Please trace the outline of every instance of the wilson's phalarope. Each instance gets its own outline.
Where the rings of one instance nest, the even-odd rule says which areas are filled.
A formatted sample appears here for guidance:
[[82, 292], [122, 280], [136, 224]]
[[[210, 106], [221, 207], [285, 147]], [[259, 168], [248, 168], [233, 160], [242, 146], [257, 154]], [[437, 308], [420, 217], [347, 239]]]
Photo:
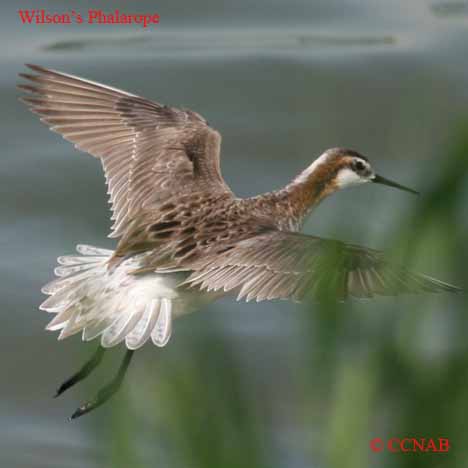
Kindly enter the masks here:
[[28, 65], [36, 74], [19, 74], [30, 82], [18, 87], [33, 94], [22, 99], [51, 128], [83, 150], [100, 159], [106, 176], [114, 223], [110, 237], [121, 237], [115, 251], [84, 245], [77, 245], [78, 255], [59, 257], [55, 274], [60, 277], [43, 288], [43, 292], [52, 296], [39, 307], [56, 315], [46, 329], [61, 330], [59, 340], [81, 331], [85, 342], [100, 336], [100, 347], [91, 360], [59, 388], [57, 396], [88, 375], [100, 362], [105, 349], [124, 341], [128, 350], [117, 376], [96, 398], [77, 409], [72, 418], [80, 416], [102, 404], [118, 389], [134, 351], [150, 339], [156, 346], [165, 346], [171, 336], [172, 319], [197, 309], [229, 292], [236, 292], [238, 299], [301, 299], [329, 294], [341, 298], [419, 292], [456, 291], [455, 287], [441, 281], [389, 264], [379, 251], [298, 233], [305, 218], [322, 199], [339, 189], [368, 182], [378, 183], [416, 193], [412, 190], [375, 174], [368, 160], [355, 151], [339, 148], [327, 150], [283, 189], [247, 199], [237, 198], [224, 181], [220, 169], [220, 135], [198, 114], [189, 110], [168, 107], [111, 87], [34, 65]]

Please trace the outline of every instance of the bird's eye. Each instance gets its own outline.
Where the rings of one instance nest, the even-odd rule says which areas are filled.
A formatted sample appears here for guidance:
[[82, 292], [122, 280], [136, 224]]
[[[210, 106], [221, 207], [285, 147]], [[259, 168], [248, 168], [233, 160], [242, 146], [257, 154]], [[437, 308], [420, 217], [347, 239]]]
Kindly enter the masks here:
[[355, 170], [360, 171], [364, 170], [365, 168], [365, 166], [363, 162], [359, 160], [355, 160], [353, 164]]

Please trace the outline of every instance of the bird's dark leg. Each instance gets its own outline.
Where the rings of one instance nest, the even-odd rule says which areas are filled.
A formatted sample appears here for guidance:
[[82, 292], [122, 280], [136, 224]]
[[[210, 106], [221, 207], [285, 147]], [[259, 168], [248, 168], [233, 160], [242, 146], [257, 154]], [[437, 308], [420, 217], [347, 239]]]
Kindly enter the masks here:
[[80, 370], [60, 385], [54, 397], [57, 397], [70, 388], [88, 376], [100, 363], [102, 359], [105, 349], [101, 345], [98, 348], [91, 358], [91, 359], [86, 362]]
[[116, 377], [107, 385], [98, 392], [95, 398], [80, 406], [73, 414], [70, 418], [70, 420], [75, 419], [95, 409], [103, 404], [113, 396], [119, 389], [132, 358], [134, 351], [132, 350], [127, 350]]

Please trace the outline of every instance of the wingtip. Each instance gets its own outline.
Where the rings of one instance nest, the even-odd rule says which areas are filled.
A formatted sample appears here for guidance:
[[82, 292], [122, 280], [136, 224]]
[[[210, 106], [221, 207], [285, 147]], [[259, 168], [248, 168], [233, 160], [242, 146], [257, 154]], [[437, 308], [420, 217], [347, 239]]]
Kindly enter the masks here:
[[24, 78], [29, 80], [34, 79], [35, 75], [34, 75], [27, 73], [22, 72], [18, 73], [18, 76], [22, 78]]
[[[41, 66], [34, 64], [28, 63], [24, 63], [25, 67], [30, 70], [36, 73], [41, 74], [45, 74], [51, 72], [51, 70]], [[21, 72], [17, 74], [21, 77], [31, 80], [37, 79], [38, 75], [29, 73]]]
[[24, 104], [29, 107], [31, 107], [32, 103], [29, 101], [28, 97], [24, 96], [18, 96], [18, 101]]
[[463, 288], [456, 286], [448, 284], [447, 283], [446, 287], [448, 291], [456, 294], [460, 294], [464, 292]]
[[457, 294], [463, 293], [463, 289], [457, 286], [447, 283], [440, 281], [438, 281], [438, 285], [439, 289], [435, 292], [445, 292]]
[[441, 293], [445, 292], [456, 293], [462, 293], [463, 289], [459, 287], [446, 282], [427, 275], [418, 275], [425, 280], [425, 287], [422, 288], [426, 292]]
[[23, 92], [33, 93], [31, 92], [33, 92], [32, 87], [33, 86], [22, 83], [18, 83], [16, 86], [17, 89]]
[[39, 72], [45, 71], [47, 70], [43, 67], [35, 64], [28, 63], [25, 63], [25, 66], [30, 69]]

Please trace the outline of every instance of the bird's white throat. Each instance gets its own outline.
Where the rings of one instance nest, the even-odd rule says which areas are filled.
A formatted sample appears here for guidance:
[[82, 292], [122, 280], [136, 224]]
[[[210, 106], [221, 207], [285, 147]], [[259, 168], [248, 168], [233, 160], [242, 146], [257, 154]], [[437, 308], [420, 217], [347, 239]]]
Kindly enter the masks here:
[[356, 173], [352, 170], [348, 168], [342, 168], [338, 173], [336, 179], [335, 179], [338, 186], [341, 189], [361, 184], [367, 182], [367, 179], [361, 177]]

